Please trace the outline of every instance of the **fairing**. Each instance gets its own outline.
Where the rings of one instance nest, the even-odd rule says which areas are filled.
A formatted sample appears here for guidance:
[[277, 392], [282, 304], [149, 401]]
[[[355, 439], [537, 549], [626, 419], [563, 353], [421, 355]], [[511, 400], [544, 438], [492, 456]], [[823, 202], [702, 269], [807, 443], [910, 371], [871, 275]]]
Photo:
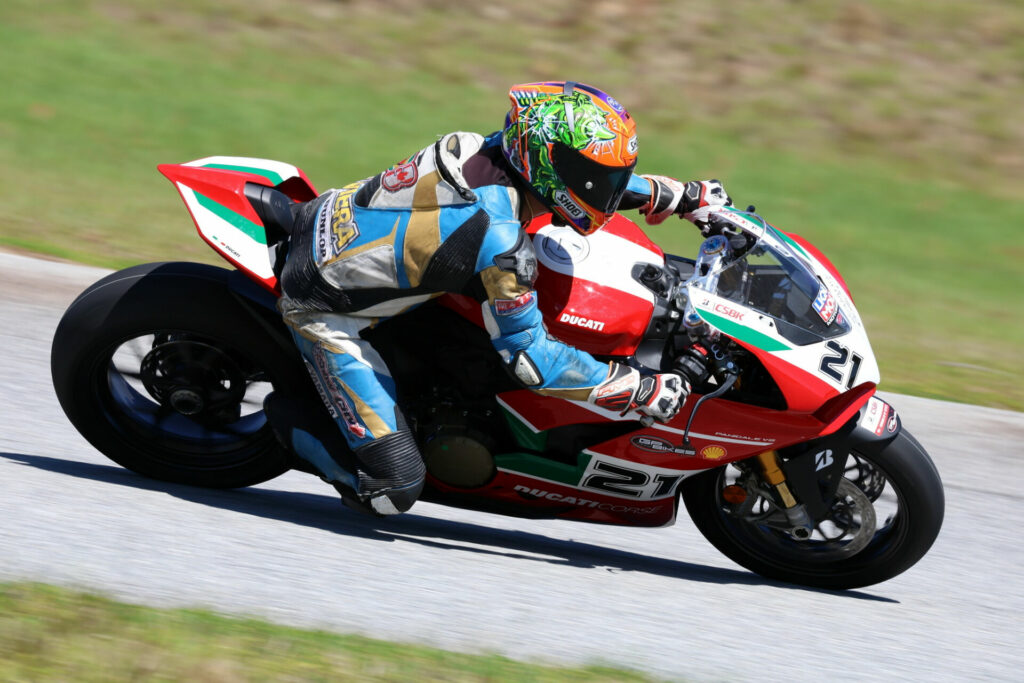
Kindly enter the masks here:
[[813, 412], [835, 396], [866, 383], [875, 386], [879, 380], [878, 367], [862, 321], [846, 289], [829, 268], [795, 240], [752, 214], [726, 209], [721, 214], [737, 228], [758, 240], [742, 257], [721, 259], [689, 281], [679, 297], [714, 331], [729, 336], [757, 356], [779, 386], [790, 410]]
[[306, 175], [295, 166], [271, 160], [242, 157], [213, 156], [181, 164], [162, 164], [157, 169], [175, 184], [193, 219], [200, 236], [218, 253], [235, 267], [247, 274], [271, 292], [278, 293], [278, 285], [274, 270], [274, 253], [268, 249], [266, 232], [263, 223], [245, 195], [245, 184], [252, 183], [277, 188], [296, 201], [305, 201], [316, 197], [316, 192]]
[[[497, 398], [507, 420], [516, 426], [518, 448], [497, 457], [497, 475], [478, 495], [552, 516], [597, 522], [649, 526], [671, 524], [675, 516], [674, 496], [681, 480], [704, 470], [834, 433], [867, 406], [881, 412], [873, 393], [879, 374], [862, 322], [834, 267], [818, 259], [816, 250], [754, 217], [730, 211], [731, 220], [759, 240], [745, 257], [720, 260], [715, 271], [694, 278], [680, 288], [677, 302], [713, 333], [730, 337], [757, 357], [779, 385], [788, 409], [778, 410], [720, 399], [706, 402], [695, 417], [684, 444], [687, 424], [698, 396], [692, 396], [671, 423], [646, 425], [584, 402], [570, 402], [522, 391], [503, 393]], [[619, 216], [604, 229], [587, 238], [539, 219], [529, 227], [540, 262], [539, 300], [549, 332], [594, 354], [630, 355], [642, 340], [656, 305], [656, 296], [631, 276], [636, 263], [664, 264], [664, 255], [635, 225]], [[554, 459], [546, 450], [546, 438], [565, 425], [621, 423], [621, 434], [580, 449], [573, 458]]]
[[536, 288], [544, 294], [537, 299], [549, 332], [561, 340], [597, 355], [628, 356], [635, 352], [649, 325], [655, 306], [655, 295], [631, 276], [636, 263], [664, 264], [664, 253], [634, 224], [617, 213], [609, 224], [589, 236], [583, 236], [570, 227], [552, 225], [549, 215], [534, 220], [526, 229], [532, 237], [539, 267]]

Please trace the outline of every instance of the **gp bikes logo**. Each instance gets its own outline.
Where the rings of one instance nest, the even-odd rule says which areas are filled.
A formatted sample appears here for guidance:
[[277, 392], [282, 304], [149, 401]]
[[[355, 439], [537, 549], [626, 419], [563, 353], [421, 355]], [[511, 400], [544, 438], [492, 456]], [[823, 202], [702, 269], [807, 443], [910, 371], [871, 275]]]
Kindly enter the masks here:
[[650, 436], [633, 436], [630, 440], [633, 445], [638, 448], [645, 451], [657, 453], [667, 453], [674, 452], [676, 449], [674, 445], [666, 440]]
[[382, 187], [389, 192], [396, 192], [402, 189], [415, 185], [418, 179], [418, 169], [414, 159], [399, 164], [383, 173], [381, 180]]

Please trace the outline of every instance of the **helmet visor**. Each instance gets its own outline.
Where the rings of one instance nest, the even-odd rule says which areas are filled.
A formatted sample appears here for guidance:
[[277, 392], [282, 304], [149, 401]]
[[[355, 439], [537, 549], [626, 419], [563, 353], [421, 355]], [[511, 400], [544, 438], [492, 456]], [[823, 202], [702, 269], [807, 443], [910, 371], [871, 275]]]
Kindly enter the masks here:
[[600, 164], [560, 141], [555, 141], [552, 146], [551, 160], [555, 171], [571, 192], [599, 213], [608, 214], [614, 213], [628, 185], [636, 161], [626, 167]]

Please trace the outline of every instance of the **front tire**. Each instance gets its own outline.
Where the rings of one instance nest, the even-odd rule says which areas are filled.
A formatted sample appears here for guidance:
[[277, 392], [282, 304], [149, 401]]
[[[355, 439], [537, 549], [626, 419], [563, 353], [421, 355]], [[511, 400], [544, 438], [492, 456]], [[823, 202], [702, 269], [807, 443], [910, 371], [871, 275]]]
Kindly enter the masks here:
[[275, 477], [290, 469], [288, 456], [274, 438], [262, 410], [262, 400], [271, 389], [292, 385], [305, 375], [294, 351], [272, 341], [264, 324], [242, 306], [228, 286], [231, 271], [199, 264], [169, 263], [137, 266], [112, 274], [88, 288], [69, 307], [56, 329], [51, 354], [51, 372], [58, 399], [70, 421], [93, 446], [116, 463], [146, 476], [165, 481], [214, 488], [246, 487]]
[[681, 492], [689, 514], [702, 534], [721, 552], [740, 565], [768, 578], [819, 588], [850, 589], [879, 583], [904, 572], [924, 556], [938, 535], [944, 515], [944, 494], [939, 474], [923, 447], [904, 429], [883, 448], [873, 453], [852, 451], [848, 457], [846, 477], [840, 483], [828, 528], [832, 531], [845, 524], [850, 529], [848, 534], [819, 535], [802, 541], [765, 522], [769, 514], [737, 514], [737, 507], [723, 499], [723, 490], [735, 481], [728, 465], [685, 480]]

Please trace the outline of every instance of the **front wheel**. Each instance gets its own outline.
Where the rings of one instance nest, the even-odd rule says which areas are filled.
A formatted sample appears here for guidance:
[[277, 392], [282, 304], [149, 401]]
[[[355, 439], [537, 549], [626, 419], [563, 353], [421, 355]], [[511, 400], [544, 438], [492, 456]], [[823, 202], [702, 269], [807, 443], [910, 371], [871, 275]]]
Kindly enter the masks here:
[[[851, 451], [832, 504], [809, 538], [796, 538], [773, 522], [780, 514], [767, 492], [752, 482], [755, 478], [742, 464], [720, 467], [684, 481], [682, 495], [688, 511], [701, 533], [721, 552], [739, 564], [765, 577], [808, 586], [833, 589], [850, 589], [878, 583], [898, 575], [916, 563], [932, 545], [940, 529], [944, 514], [944, 494], [939, 474], [923, 447], [905, 429], [877, 453]], [[752, 493], [741, 504], [736, 502], [737, 486]]]

